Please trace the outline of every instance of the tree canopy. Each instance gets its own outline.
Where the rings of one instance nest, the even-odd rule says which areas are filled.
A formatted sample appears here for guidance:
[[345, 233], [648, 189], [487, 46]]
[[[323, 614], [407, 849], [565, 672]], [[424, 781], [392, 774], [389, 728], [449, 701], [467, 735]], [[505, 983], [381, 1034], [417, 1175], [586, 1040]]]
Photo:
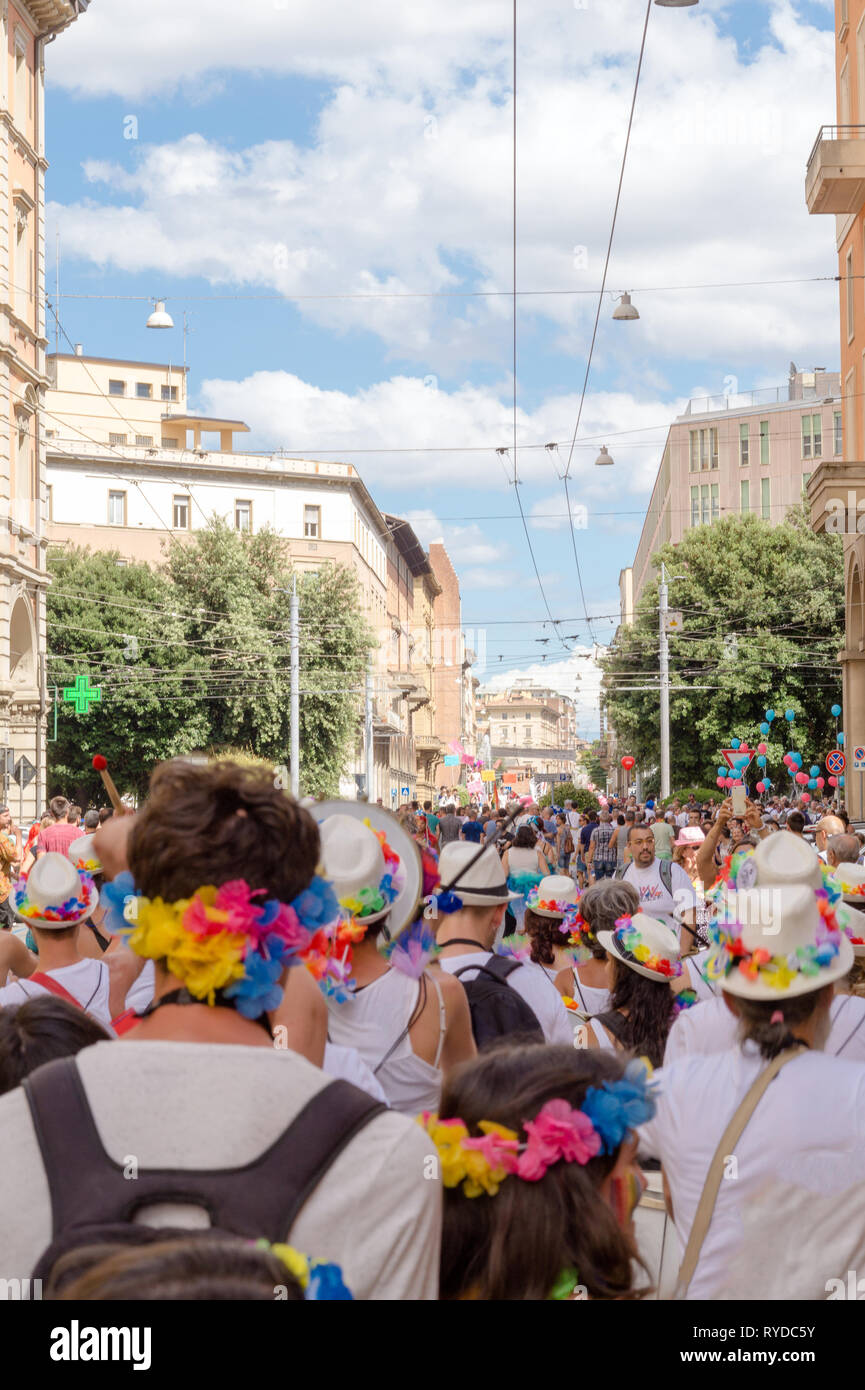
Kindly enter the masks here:
[[[836, 657], [843, 645], [844, 619], [842, 539], [813, 533], [803, 506], [796, 506], [781, 525], [771, 527], [753, 515], [725, 517], [711, 525], [688, 530], [680, 543], [664, 545], [653, 559], [666, 564], [668, 576], [684, 576], [670, 583], [669, 609], [683, 611], [683, 630], [670, 637], [670, 676], [671, 775], [673, 786], [713, 783], [722, 750], [736, 736], [754, 746], [761, 740], [768, 744], [767, 774], [777, 786], [785, 785], [784, 752], [795, 746], [809, 761], [820, 762], [835, 744], [835, 721], [829, 709], [842, 695]], [[643, 769], [657, 768], [660, 758], [658, 579], [644, 590], [633, 625], [621, 627], [602, 665], [607, 709], [622, 751], [632, 754]], [[767, 737], [758, 731], [768, 707], [778, 713]], [[792, 726], [782, 717], [788, 708], [796, 712]]]
[[[90, 763], [94, 752], [104, 753], [120, 791], [142, 795], [155, 762], [187, 752], [239, 750], [273, 763], [288, 765], [290, 746], [290, 593], [293, 575], [283, 542], [274, 532], [240, 533], [216, 519], [190, 537], [170, 540], [162, 567], [124, 563], [118, 554], [65, 548], [48, 555], [52, 583], [48, 593], [49, 685], [61, 692], [83, 673], [103, 694], [86, 714], [58, 700], [58, 741], [49, 743], [49, 788], [87, 801], [98, 798], [101, 784]], [[352, 570], [327, 562], [319, 571], [296, 574], [300, 613], [300, 783], [304, 793], [334, 796], [357, 739], [364, 677], [374, 636], [362, 615], [358, 583]]]

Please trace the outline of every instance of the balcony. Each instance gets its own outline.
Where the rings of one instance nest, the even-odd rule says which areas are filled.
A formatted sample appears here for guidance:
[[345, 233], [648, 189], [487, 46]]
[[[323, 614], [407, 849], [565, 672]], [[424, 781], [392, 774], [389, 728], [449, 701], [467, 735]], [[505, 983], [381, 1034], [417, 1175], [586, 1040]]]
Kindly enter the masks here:
[[806, 176], [805, 195], [809, 214], [856, 214], [865, 203], [865, 125], [822, 126], [808, 160]]
[[865, 461], [826, 460], [817, 466], [811, 476], [806, 490], [812, 528], [815, 532], [842, 535], [845, 539], [845, 548], [862, 535], [865, 522]]
[[444, 746], [443, 742], [436, 735], [424, 734], [415, 734], [414, 741], [416, 750], [420, 753], [438, 754], [443, 750]]

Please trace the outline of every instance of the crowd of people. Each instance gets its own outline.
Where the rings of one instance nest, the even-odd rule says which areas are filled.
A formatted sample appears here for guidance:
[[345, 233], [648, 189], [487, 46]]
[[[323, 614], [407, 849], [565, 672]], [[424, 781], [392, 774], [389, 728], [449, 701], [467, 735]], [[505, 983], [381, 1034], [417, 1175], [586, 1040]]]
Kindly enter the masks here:
[[865, 1106], [865, 871], [862, 842], [841, 808], [781, 800], [701, 803], [610, 798], [590, 811], [532, 803], [402, 806], [396, 815], [365, 802], [294, 802], [263, 767], [177, 758], [155, 768], [143, 806], [81, 810], [60, 796], [26, 833], [0, 810], [0, 1171], [28, 1176], [0, 1187], [0, 1280], [41, 1279], [45, 1297], [63, 1300], [264, 1299], [620, 1300], [648, 1298], [821, 1300], [865, 1260]]

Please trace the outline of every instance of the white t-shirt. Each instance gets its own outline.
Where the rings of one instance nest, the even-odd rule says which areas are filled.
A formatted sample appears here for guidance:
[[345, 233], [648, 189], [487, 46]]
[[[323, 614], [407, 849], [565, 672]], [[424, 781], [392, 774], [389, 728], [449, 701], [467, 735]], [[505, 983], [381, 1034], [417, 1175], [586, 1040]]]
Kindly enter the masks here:
[[[88, 1013], [111, 1032], [111, 1014], [109, 1002], [110, 982], [109, 968], [105, 962], [90, 958], [84, 958], [71, 965], [46, 972], [84, 1007]], [[28, 999], [45, 995], [51, 992], [39, 984], [23, 978], [0, 989], [0, 1006], [23, 1004]]]
[[633, 861], [624, 872], [623, 879], [635, 887], [639, 895], [641, 912], [659, 918], [670, 917], [677, 913], [687, 912], [696, 907], [696, 894], [690, 879], [681, 865], [671, 863], [673, 897], [666, 889], [661, 879], [659, 862], [656, 858], [647, 868], [638, 867]]
[[571, 996], [590, 1016], [602, 1013], [609, 1009], [611, 996], [609, 990], [604, 987], [600, 988], [586, 985], [579, 977], [577, 967], [572, 972], [574, 977], [573, 986], [571, 990]]
[[[102, 1144], [117, 1165], [134, 1153], [141, 1168], [226, 1169], [247, 1166], [272, 1145], [298, 1113], [331, 1079], [321, 1070], [293, 1051], [260, 1046], [134, 1040], [134, 1032], [127, 1041], [100, 1042], [78, 1053], [76, 1062]], [[441, 1204], [441, 1183], [423, 1179], [425, 1159], [435, 1150], [416, 1122], [385, 1110], [370, 1120], [341, 1152], [306, 1201], [290, 1233], [290, 1243], [313, 1258], [339, 1263], [348, 1287], [357, 1300], [436, 1300], [438, 1287]], [[0, 1097], [0, 1173], [26, 1175], [26, 1181], [0, 1184], [0, 1278], [22, 1277], [16, 1271], [31, 1271], [52, 1238], [51, 1198], [26, 1095], [21, 1087]], [[201, 1227], [201, 1213], [195, 1206], [163, 1204], [145, 1212], [149, 1226]]]
[[[542, 968], [535, 964], [527, 961], [511, 974], [508, 980], [508, 987], [515, 989], [528, 1003], [538, 1020], [547, 1042], [569, 1045], [573, 1045], [573, 1022], [562, 1001], [562, 997]], [[486, 964], [492, 957], [492, 952], [470, 952], [458, 955], [439, 957], [438, 964], [445, 970], [452, 974], [466, 966]], [[459, 977], [463, 983], [476, 978], [477, 970]]]
[[326, 1042], [323, 1064], [323, 1070], [332, 1077], [345, 1080], [365, 1091], [373, 1097], [385, 1104], [389, 1104], [385, 1092], [372, 1070], [363, 1060], [355, 1048]]
[[[735, 1047], [738, 1022], [721, 996], [697, 1004], [677, 1017], [669, 1033], [664, 1058], [665, 1067], [685, 1056], [726, 1051]], [[848, 1060], [865, 1063], [865, 999], [847, 994], [837, 994], [831, 1003], [830, 1014], [833, 1024], [823, 1052], [830, 1056], [841, 1056]]]
[[[687, 1295], [689, 1299], [825, 1300], [829, 1281], [865, 1267], [865, 1065], [807, 1051], [786, 1065], [769, 1086], [726, 1163], [729, 1180], [722, 1180], [711, 1221]], [[752, 1044], [724, 1052], [687, 1057], [655, 1073], [660, 1092], [656, 1116], [640, 1130], [641, 1152], [660, 1158], [669, 1187], [682, 1256], [711, 1161], [727, 1124], [766, 1063]]]

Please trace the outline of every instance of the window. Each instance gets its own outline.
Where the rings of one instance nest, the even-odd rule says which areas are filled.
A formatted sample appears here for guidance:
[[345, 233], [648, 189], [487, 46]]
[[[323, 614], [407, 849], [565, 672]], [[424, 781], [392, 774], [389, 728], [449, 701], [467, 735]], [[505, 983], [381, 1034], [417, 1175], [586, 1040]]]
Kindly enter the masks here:
[[770, 477], [763, 477], [761, 480], [761, 516], [763, 520], [769, 521], [771, 517]]
[[49, 484], [46, 487], [46, 518], [49, 522], [53, 520], [53, 486]]
[[713, 522], [719, 518], [719, 484], [711, 484], [711, 518]]
[[739, 430], [740, 444], [739, 442], [740, 462], [740, 466], [748, 466], [750, 462], [749, 424], [746, 422], [740, 424]]
[[126, 522], [126, 501], [127, 495], [125, 491], [118, 491], [110, 490], [108, 494], [108, 525], [124, 526]]
[[801, 417], [802, 427], [802, 457], [806, 459], [813, 458], [820, 458], [822, 454], [822, 416], [818, 414], [812, 416], [808, 415]]
[[769, 420], [760, 421], [759, 432], [760, 430], [760, 460], [761, 466], [768, 466], [769, 460]]
[[114, 380], [110, 379], [108, 384], [109, 388], [109, 395], [114, 396], [124, 396], [126, 392], [126, 383], [121, 380]]
[[319, 506], [304, 506], [304, 536], [309, 539], [316, 539], [320, 537], [321, 509]]
[[699, 486], [692, 486], [690, 490], [691, 498], [691, 526], [696, 528], [700, 523], [700, 509]]
[[178, 437], [171, 437], [163, 436], [162, 441], [162, 447], [174, 449], [178, 448]]
[[719, 432], [716, 426], [690, 431], [689, 466], [689, 471], [694, 471], [711, 468], [716, 469], [719, 465]]
[[802, 484], [803, 491], [807, 491], [808, 484], [812, 475], [811, 473], [803, 473], [803, 477]]
[[710, 440], [710, 467], [717, 470], [719, 466], [719, 432], [717, 427], [713, 427], [709, 430]]
[[21, 132], [26, 132], [29, 107], [29, 76], [27, 60], [26, 38], [21, 30], [16, 30], [15, 59], [15, 125]]
[[152, 386], [150, 383], [140, 382], [136, 382], [136, 398], [147, 399], [152, 398]]
[[153, 447], [153, 436], [136, 435], [136, 445], [142, 447]]
[[528, 738], [531, 736], [531, 726], [525, 726], [525, 737]]
[[16, 316], [23, 321], [29, 321], [31, 315], [33, 282], [32, 267], [30, 220], [28, 208], [22, 203], [16, 200], [14, 205], [16, 226], [14, 308]]
[[710, 523], [710, 489], [709, 485], [702, 485], [700, 490], [701, 496], [701, 521], [704, 525]]
[[167, 385], [163, 384], [161, 387], [161, 399], [164, 401], [169, 401], [176, 402], [178, 398], [178, 394], [177, 387], [173, 385]]
[[836, 456], [842, 455], [843, 451], [843, 417], [842, 412], [836, 411], [833, 415], [833, 451]]
[[853, 341], [855, 325], [854, 302], [853, 256], [852, 247], [847, 253], [845, 266], [846, 282], [846, 308], [847, 338], [848, 342]]
[[235, 528], [240, 531], [251, 532], [251, 522], [252, 502], [249, 500], [236, 500], [235, 505]]
[[689, 467], [690, 471], [697, 471], [699, 467], [698, 450], [698, 431], [692, 430], [689, 435]]
[[173, 528], [179, 530], [189, 529], [190, 505], [190, 498], [186, 495], [174, 495], [173, 500]]
[[125, 446], [127, 442], [127, 435], [124, 433], [109, 433], [109, 446]]
[[750, 484], [748, 479], [742, 479], [740, 485], [740, 511], [742, 515], [747, 515], [750, 511]]

